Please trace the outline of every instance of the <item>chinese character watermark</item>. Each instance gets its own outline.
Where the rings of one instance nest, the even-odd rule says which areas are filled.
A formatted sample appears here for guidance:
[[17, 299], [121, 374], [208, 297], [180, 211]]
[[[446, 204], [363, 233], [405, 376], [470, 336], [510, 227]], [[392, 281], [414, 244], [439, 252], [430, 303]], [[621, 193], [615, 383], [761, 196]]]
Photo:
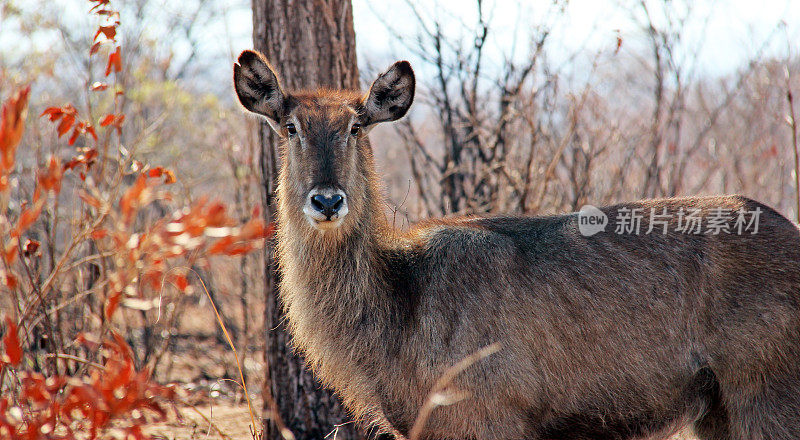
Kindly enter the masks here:
[[671, 214], [667, 213], [666, 207], [663, 207], [662, 212], [657, 214], [655, 209], [651, 209], [649, 226], [648, 227], [647, 234], [651, 234], [656, 226], [662, 226], [662, 234], [665, 235], [668, 233], [670, 220], [671, 220]]
[[[728, 208], [716, 207], [709, 209], [704, 212], [699, 208], [680, 208], [675, 212], [668, 212], [667, 207], [653, 208], [640, 208], [621, 207], [617, 210], [613, 229], [614, 233], [635, 235], [646, 234], [658, 234], [665, 235], [671, 231], [676, 233], [697, 235], [702, 234], [709, 235], [732, 234], [741, 235], [758, 233], [761, 210], [760, 206], [752, 210], [747, 210], [742, 207], [735, 211]], [[578, 225], [580, 233], [584, 236], [592, 236], [600, 232], [605, 232], [609, 222], [609, 216], [602, 210], [591, 205], [584, 205], [578, 213]], [[643, 221], [647, 223], [643, 229]]]
[[632, 234], [639, 235], [640, 230], [642, 215], [640, 214], [641, 208], [630, 209], [630, 208], [623, 207], [618, 210], [617, 217], [617, 222], [615, 232], [618, 234]]
[[687, 213], [682, 206], [677, 214], [677, 226], [675, 230], [677, 232], [688, 234], [700, 234], [702, 230], [702, 223], [701, 210], [698, 208], [693, 208]]

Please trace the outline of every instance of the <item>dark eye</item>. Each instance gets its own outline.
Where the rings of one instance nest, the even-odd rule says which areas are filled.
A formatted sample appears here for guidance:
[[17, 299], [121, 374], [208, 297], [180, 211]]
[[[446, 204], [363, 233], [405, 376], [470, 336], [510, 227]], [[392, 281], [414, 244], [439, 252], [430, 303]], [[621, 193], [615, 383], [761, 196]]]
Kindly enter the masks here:
[[357, 136], [360, 130], [361, 126], [360, 124], [353, 124], [352, 128], [351, 126], [350, 134], [353, 136]]
[[295, 125], [291, 123], [287, 123], [285, 127], [289, 135], [292, 136], [296, 134], [297, 132]]

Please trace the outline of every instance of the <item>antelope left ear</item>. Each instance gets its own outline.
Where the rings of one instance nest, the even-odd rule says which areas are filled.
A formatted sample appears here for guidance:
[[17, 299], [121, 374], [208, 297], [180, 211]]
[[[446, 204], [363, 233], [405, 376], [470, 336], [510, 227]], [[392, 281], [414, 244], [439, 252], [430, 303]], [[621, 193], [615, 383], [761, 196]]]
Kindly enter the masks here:
[[237, 62], [234, 66], [234, 88], [241, 103], [247, 110], [266, 116], [273, 127], [283, 116], [285, 97], [276, 74], [265, 58], [260, 53], [246, 49], [240, 55]]
[[405, 115], [412, 104], [415, 92], [415, 75], [408, 61], [398, 61], [375, 80], [371, 87], [368, 95], [364, 102], [366, 126], [381, 122], [397, 120]]

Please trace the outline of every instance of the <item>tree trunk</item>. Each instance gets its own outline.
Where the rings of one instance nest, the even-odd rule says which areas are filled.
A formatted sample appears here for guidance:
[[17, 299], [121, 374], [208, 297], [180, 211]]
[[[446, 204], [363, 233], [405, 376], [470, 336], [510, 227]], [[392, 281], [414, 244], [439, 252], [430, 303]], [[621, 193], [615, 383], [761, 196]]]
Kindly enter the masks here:
[[[355, 89], [359, 87], [351, 0], [252, 0], [254, 48], [266, 56], [279, 75], [285, 90], [322, 87]], [[288, 346], [289, 336], [282, 322], [282, 314], [277, 297], [277, 276], [273, 252], [274, 246], [266, 246], [265, 271], [265, 298], [264, 327], [266, 331], [265, 363], [266, 367], [265, 386], [270, 388], [284, 422], [298, 439], [321, 439], [347, 420], [345, 412], [336, 398], [322, 387], [306, 368], [303, 359], [293, 354]], [[276, 147], [277, 141], [266, 122], [262, 122], [259, 129], [260, 149], [260, 165], [262, 173], [264, 215], [267, 222], [275, 221], [274, 195], [279, 158]], [[274, 423], [265, 419], [269, 412], [265, 402], [264, 440], [279, 439], [280, 435]], [[358, 431], [351, 423], [338, 429], [336, 439], [358, 438]]]

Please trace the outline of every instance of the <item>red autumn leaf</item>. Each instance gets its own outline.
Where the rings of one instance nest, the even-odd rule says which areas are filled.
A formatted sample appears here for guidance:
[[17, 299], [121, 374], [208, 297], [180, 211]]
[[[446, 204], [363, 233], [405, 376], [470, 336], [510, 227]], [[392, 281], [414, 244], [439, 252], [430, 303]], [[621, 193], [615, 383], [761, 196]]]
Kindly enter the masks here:
[[227, 215], [226, 210], [226, 206], [219, 202], [213, 202], [204, 214], [204, 217], [207, 225], [211, 227], [221, 227], [229, 225], [231, 222]]
[[113, 123], [115, 119], [115, 115], [111, 114], [107, 114], [107, 115], [103, 117], [100, 121], [100, 126], [104, 127], [112, 124]]
[[57, 130], [59, 138], [60, 137], [67, 132], [68, 132], [73, 125], [75, 121], [74, 115], [68, 114], [64, 114], [64, 115], [59, 124]]
[[63, 175], [63, 170], [57, 158], [51, 155], [47, 168], [39, 173], [38, 178], [38, 183], [43, 189], [57, 193], [59, 193], [61, 188], [61, 183]]
[[84, 161], [78, 158], [74, 158], [64, 164], [64, 170], [71, 170], [73, 169], [84, 162]]
[[37, 240], [28, 239], [25, 244], [23, 248], [23, 254], [27, 257], [34, 255], [40, 246], [40, 242], [36, 241]]
[[144, 174], [140, 174], [136, 182], [122, 197], [120, 201], [120, 209], [125, 219], [126, 223], [130, 221], [135, 208], [139, 204], [141, 196], [147, 187], [147, 182]]
[[21, 361], [23, 352], [22, 349], [17, 331], [17, 326], [10, 317], [6, 316], [5, 320], [7, 327], [6, 333], [3, 339], [6, 354], [8, 357], [11, 364], [16, 365]]
[[12, 264], [15, 260], [17, 255], [17, 248], [19, 241], [18, 237], [11, 236], [13, 237], [7, 242], [4, 249], [2, 249], [2, 256], [6, 264], [8, 265]]
[[103, 8], [108, 4], [110, 0], [89, 0], [96, 4], [91, 8], [89, 12], [95, 11], [97, 9]]
[[80, 122], [74, 126], [73, 132], [69, 140], [69, 145], [73, 145], [80, 134], [88, 133], [97, 141], [97, 135], [90, 123], [86, 122]]
[[3, 279], [3, 284], [7, 286], [9, 289], [13, 290], [17, 288], [18, 284], [18, 282], [16, 278], [13, 274], [6, 274], [2, 277]]
[[165, 170], [165, 176], [164, 183], [167, 184], [172, 184], [176, 182], [176, 178], [174, 173], [170, 170], [166, 169], [168, 170]]
[[110, 40], [114, 40], [116, 33], [116, 26], [99, 26], [97, 31], [94, 37], [94, 41], [97, 41], [97, 39], [101, 34], [105, 36], [106, 39]]
[[21, 372], [22, 391], [20, 394], [20, 398], [34, 403], [40, 405], [50, 402], [52, 397], [50, 389], [46, 384], [47, 380], [42, 374], [39, 373]]
[[95, 42], [90, 48], [90, 55], [92, 55], [96, 53], [99, 49], [101, 46], [103, 42]]
[[122, 360], [127, 363], [133, 363], [132, 357], [132, 353], [131, 349], [128, 345], [124, 338], [116, 332], [112, 331], [113, 341], [107, 340], [103, 343], [108, 346], [123, 359]]
[[68, 141], [69, 146], [70, 145], [74, 145], [77, 139], [80, 134], [80, 131], [77, 125], [73, 131], [73, 132]]
[[21, 139], [24, 128], [30, 86], [26, 86], [7, 99], [2, 108], [2, 114], [0, 117], [0, 175], [5, 170], [10, 170], [13, 166], [16, 149], [17, 145]]
[[107, 319], [111, 319], [118, 307], [122, 296], [122, 292], [117, 292], [110, 297], [106, 306], [105, 313]]
[[113, 390], [118, 390], [123, 389], [129, 386], [135, 372], [131, 359], [125, 359], [121, 364], [120, 369], [107, 376], [109, 380], [108, 389]]
[[141, 426], [135, 425], [130, 427], [126, 428], [125, 433], [125, 438], [133, 440], [148, 440], [151, 438], [143, 433]]
[[62, 108], [54, 107], [50, 107], [46, 109], [45, 109], [40, 116], [41, 117], [47, 115], [50, 121], [54, 121], [58, 119], [62, 116], [63, 112]]
[[268, 229], [263, 220], [259, 218], [253, 218], [244, 225], [241, 230], [237, 238], [241, 240], [248, 240], [265, 238], [270, 234]]
[[237, 256], [247, 254], [255, 248], [252, 244], [239, 244], [230, 247], [225, 250], [224, 254], [230, 256]]
[[172, 278], [172, 282], [180, 291], [185, 292], [186, 292], [187, 288], [188, 288], [189, 284], [187, 277], [183, 275], [173, 275]]
[[96, 142], [98, 139], [98, 137], [96, 132], [94, 128], [91, 124], [87, 122], [85, 126], [85, 128], [86, 132], [90, 134], [94, 139]]
[[147, 175], [148, 177], [153, 178], [164, 177], [164, 184], [173, 184], [176, 180], [174, 173], [170, 170], [163, 167], [159, 166], [148, 170]]
[[100, 200], [86, 192], [82, 190], [78, 193], [79, 198], [89, 205], [95, 208], [100, 208], [101, 204]]
[[120, 48], [121, 47], [117, 46], [115, 51], [109, 55], [108, 61], [105, 72], [105, 76], [109, 75], [113, 68], [114, 72], [119, 72], [122, 70], [121, 61], [121, 55]]
[[[67, 133], [78, 122], [77, 130], [81, 131], [80, 126], [83, 123], [77, 121], [78, 112], [70, 103], [61, 108], [51, 107], [45, 110], [39, 117], [47, 116], [50, 121], [54, 122], [60, 119], [57, 129], [58, 135], [60, 137]], [[73, 132], [73, 138], [70, 138], [73, 143], [76, 136]]]
[[154, 178], [156, 177], [160, 177], [162, 176], [164, 172], [164, 168], [159, 166], [151, 169], [147, 172], [148, 177]]
[[121, 128], [123, 123], [125, 119], [125, 115], [123, 114], [119, 114], [121, 115], [118, 115], [114, 123], [114, 125], [116, 128], [118, 133], [121, 133]]
[[222, 238], [218, 240], [212, 245], [208, 249], [206, 253], [210, 255], [224, 254], [228, 248], [232, 245], [234, 241], [232, 237], [228, 236]]
[[95, 163], [95, 159], [99, 156], [98, 150], [94, 148], [90, 148], [85, 150], [85, 154], [82, 156], [84, 157], [87, 164]]
[[105, 229], [95, 229], [97, 230], [93, 230], [90, 234], [90, 237], [95, 240], [99, 240], [107, 236], [109, 232]]
[[102, 127], [113, 125], [117, 129], [118, 133], [121, 132], [121, 126], [125, 119], [125, 115], [121, 114], [119, 115], [109, 114], [105, 116], [100, 120], [100, 126], [104, 126]]
[[162, 265], [157, 265], [156, 269], [151, 267], [151, 268], [142, 274], [140, 284], [148, 287], [153, 290], [160, 290], [164, 276], [164, 271], [161, 269]]
[[40, 199], [35, 201], [32, 208], [25, 207], [22, 211], [15, 227], [11, 232], [12, 237], [18, 237], [28, 229], [35, 221], [39, 216], [42, 210], [44, 203], [44, 199]]

